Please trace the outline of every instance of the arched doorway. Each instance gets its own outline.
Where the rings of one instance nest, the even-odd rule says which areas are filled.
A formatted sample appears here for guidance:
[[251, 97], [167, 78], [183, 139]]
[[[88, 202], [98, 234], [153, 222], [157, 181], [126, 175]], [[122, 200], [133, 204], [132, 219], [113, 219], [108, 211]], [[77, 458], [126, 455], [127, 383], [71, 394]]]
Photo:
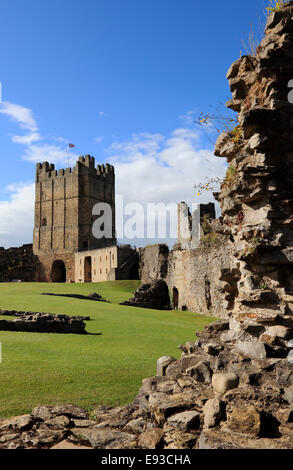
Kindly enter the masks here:
[[66, 269], [64, 261], [58, 260], [54, 262], [52, 266], [52, 275], [51, 273], [52, 282], [61, 283], [67, 282], [66, 281]]
[[92, 282], [92, 259], [90, 256], [86, 256], [84, 260], [84, 282]]
[[175, 287], [174, 286], [172, 291], [173, 305], [173, 309], [176, 310], [178, 309], [179, 305], [179, 292], [177, 288]]
[[132, 280], [139, 280], [139, 267], [138, 263], [136, 263], [130, 268], [129, 275], [129, 279]]

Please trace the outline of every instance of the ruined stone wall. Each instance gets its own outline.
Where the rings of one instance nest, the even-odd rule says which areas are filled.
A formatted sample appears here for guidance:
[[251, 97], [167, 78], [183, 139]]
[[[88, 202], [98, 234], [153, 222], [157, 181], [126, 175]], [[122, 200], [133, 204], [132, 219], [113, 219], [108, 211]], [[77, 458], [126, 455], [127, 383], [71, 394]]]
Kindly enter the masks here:
[[178, 292], [178, 309], [186, 308], [191, 311], [215, 316], [216, 317], [227, 317], [227, 311], [233, 302], [235, 294], [235, 284], [232, 273], [235, 264], [232, 255], [231, 243], [225, 239], [216, 242], [215, 246], [203, 243], [198, 249], [192, 250], [174, 250], [170, 252], [168, 263], [168, 275], [166, 280], [169, 286], [172, 296], [174, 296], [174, 287]]
[[139, 262], [140, 278], [143, 283], [148, 283], [160, 279], [166, 279], [168, 270], [168, 263], [169, 249], [167, 245], [161, 244], [155, 245], [150, 245], [144, 248], [138, 248], [139, 256]]
[[33, 244], [26, 244], [21, 247], [17, 248], [12, 248], [14, 247], [8, 249], [0, 248], [0, 282], [9, 282], [13, 280], [20, 280], [30, 282], [34, 281], [37, 279], [40, 267], [38, 259], [33, 253]]
[[238, 296], [231, 313], [233, 320], [230, 325], [231, 330], [230, 337], [236, 339], [237, 348], [250, 355], [261, 357], [284, 357], [289, 353], [285, 339], [293, 336], [293, 277], [292, 273], [293, 259], [293, 171], [292, 167], [293, 157], [292, 149], [293, 139], [293, 104], [289, 102], [288, 96], [289, 90], [288, 85], [293, 77], [292, 49], [293, 45], [293, 1], [269, 16], [264, 37], [253, 56], [245, 56], [233, 63], [227, 74], [233, 98], [227, 103], [228, 107], [238, 112], [238, 126], [233, 130], [221, 134], [218, 139], [214, 155], [227, 158], [229, 167], [226, 178], [217, 197], [221, 206], [224, 224], [230, 232], [230, 237], [234, 240], [233, 254], [240, 266], [240, 278], [238, 284]]
[[225, 237], [210, 236], [214, 241], [202, 241], [199, 249], [188, 250], [175, 249], [169, 252], [167, 245], [153, 245], [140, 250], [140, 269], [142, 282], [147, 283], [159, 279], [166, 280], [172, 296], [174, 288], [178, 290], [178, 309], [186, 307], [191, 311], [226, 318], [228, 310], [232, 307], [234, 298], [236, 294], [237, 276], [237, 265], [232, 255], [232, 243]]
[[[54, 314], [35, 312], [21, 312], [0, 310], [0, 327], [0, 331], [15, 331], [47, 333], [87, 334], [85, 329], [86, 325], [84, 321], [87, 317], [71, 317], [64, 314]], [[2, 319], [1, 315], [12, 316], [16, 316], [17, 318], [13, 320]]]

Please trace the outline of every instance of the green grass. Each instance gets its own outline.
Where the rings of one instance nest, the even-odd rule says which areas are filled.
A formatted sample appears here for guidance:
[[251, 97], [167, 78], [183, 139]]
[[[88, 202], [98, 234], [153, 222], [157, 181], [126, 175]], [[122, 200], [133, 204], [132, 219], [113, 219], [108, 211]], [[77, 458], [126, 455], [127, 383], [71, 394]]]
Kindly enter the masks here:
[[[188, 312], [174, 311], [160, 311], [121, 306], [117, 303], [129, 298], [138, 285], [139, 281], [115, 281], [96, 284], [60, 284], [18, 283], [0, 284], [0, 308], [48, 312], [90, 316], [92, 320], [87, 322], [86, 328], [90, 335], [50, 334], [11, 332], [0, 331], [0, 340], [2, 344], [2, 363], [0, 367], [0, 417], [6, 417], [29, 412], [33, 407], [42, 404], [59, 404], [70, 403], [81, 406], [89, 410], [100, 404], [109, 405], [123, 405], [131, 402], [138, 392], [142, 379], [156, 374], [156, 360], [163, 355], [169, 355], [180, 358], [180, 351], [176, 348], [179, 344], [195, 340], [195, 333], [215, 319]], [[112, 303], [104, 303], [82, 300], [39, 295], [43, 292], [87, 294], [97, 292]]]

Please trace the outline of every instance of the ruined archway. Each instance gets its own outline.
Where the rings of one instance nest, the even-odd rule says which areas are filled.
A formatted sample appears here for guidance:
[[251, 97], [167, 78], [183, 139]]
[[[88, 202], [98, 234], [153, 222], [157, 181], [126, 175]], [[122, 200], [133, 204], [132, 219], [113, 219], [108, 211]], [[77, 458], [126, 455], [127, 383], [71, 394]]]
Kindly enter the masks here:
[[174, 310], [178, 310], [179, 306], [179, 292], [177, 288], [175, 287], [173, 287], [172, 294], [173, 304], [173, 308]]
[[84, 260], [84, 282], [92, 282], [92, 259], [90, 256], [86, 256]]
[[66, 281], [66, 267], [64, 262], [60, 260], [56, 260], [53, 264], [52, 266], [52, 270], [51, 275], [52, 282], [61, 283], [67, 282]]

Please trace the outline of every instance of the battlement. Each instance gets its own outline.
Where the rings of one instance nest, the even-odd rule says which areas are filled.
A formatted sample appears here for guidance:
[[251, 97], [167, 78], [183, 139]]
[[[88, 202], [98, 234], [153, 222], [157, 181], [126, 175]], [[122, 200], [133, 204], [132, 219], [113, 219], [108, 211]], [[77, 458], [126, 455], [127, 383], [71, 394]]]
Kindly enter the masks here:
[[36, 168], [36, 177], [37, 181], [40, 179], [49, 179], [61, 177], [65, 177], [71, 174], [78, 174], [84, 167], [88, 168], [88, 171], [93, 174], [99, 176], [106, 177], [114, 174], [115, 171], [113, 166], [107, 163], [105, 164], [99, 164], [95, 168], [95, 158], [89, 155], [80, 156], [74, 167], [70, 167], [63, 169], [56, 170], [55, 165], [47, 162], [37, 163]]

